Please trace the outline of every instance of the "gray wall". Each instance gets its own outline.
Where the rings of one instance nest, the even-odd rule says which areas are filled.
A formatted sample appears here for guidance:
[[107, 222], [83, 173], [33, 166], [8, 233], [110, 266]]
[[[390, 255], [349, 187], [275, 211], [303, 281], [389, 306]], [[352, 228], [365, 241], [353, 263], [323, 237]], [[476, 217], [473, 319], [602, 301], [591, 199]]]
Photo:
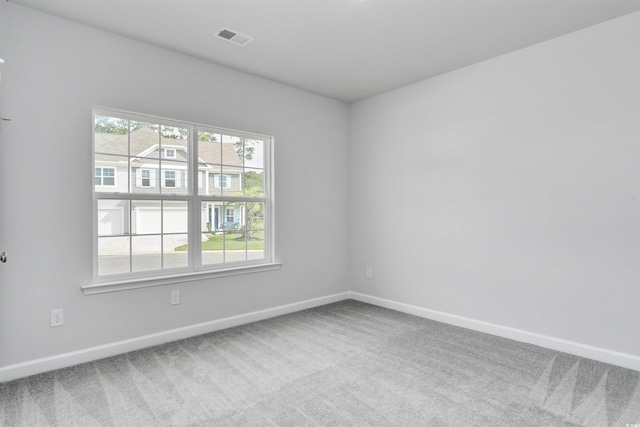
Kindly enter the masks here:
[[[3, 59], [0, 112], [14, 121], [0, 124], [0, 250], [10, 251], [10, 262], [0, 267], [0, 367], [303, 300], [351, 290], [440, 311], [640, 356], [637, 309], [640, 298], [639, 246], [640, 134], [640, 14], [634, 14], [348, 106], [285, 86], [2, 2], [0, 6], [0, 55]], [[85, 297], [79, 287], [92, 281], [91, 154], [91, 105], [105, 106], [275, 136], [277, 257], [285, 262], [278, 271]], [[65, 327], [49, 328], [49, 309], [65, 308]], [[170, 289], [182, 290], [182, 304], [169, 306]], [[363, 279], [366, 266], [373, 267], [373, 279]]]
[[[42, 14], [4, 1], [0, 5], [0, 57], [4, 58], [0, 110], [13, 121], [0, 124], [0, 168], [4, 187], [0, 208], [2, 249], [10, 252], [10, 261], [0, 267], [0, 367], [216, 319], [347, 291], [347, 222], [334, 220], [330, 212], [347, 206], [347, 167], [348, 105], [158, 48]], [[91, 105], [103, 106], [275, 136], [276, 256], [285, 263], [279, 271], [261, 273], [85, 297], [79, 286], [92, 282], [92, 232]], [[66, 324], [60, 328], [49, 328], [49, 310], [63, 307]], [[180, 306], [169, 306], [171, 288], [183, 291]]]
[[[408, 304], [633, 355], [640, 355], [638, 309], [640, 302], [639, 236], [640, 154], [640, 14], [636, 13], [356, 103], [351, 108], [350, 165], [350, 283], [352, 290]], [[373, 279], [364, 279], [366, 265], [373, 268]]]

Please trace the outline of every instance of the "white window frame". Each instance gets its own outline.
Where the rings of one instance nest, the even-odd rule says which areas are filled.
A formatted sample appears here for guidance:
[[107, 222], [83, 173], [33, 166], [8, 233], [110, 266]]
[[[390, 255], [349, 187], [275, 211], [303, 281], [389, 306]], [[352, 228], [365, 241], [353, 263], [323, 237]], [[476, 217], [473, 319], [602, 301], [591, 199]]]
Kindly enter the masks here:
[[[180, 180], [179, 179], [180, 171], [176, 170], [172, 170], [164, 169], [162, 175], [162, 187], [167, 188], [180, 188], [179, 184]], [[166, 174], [173, 173], [173, 178], [168, 178]], [[167, 181], [173, 181], [173, 185], [167, 185]]]
[[[137, 193], [132, 189], [127, 193], [105, 190], [93, 186], [93, 213], [94, 231], [93, 235], [94, 255], [94, 281], [82, 286], [85, 295], [192, 281], [234, 275], [267, 271], [279, 269], [282, 263], [275, 260], [273, 192], [273, 137], [226, 129], [194, 123], [161, 118], [118, 110], [96, 107], [92, 110], [94, 117], [98, 115], [128, 120], [185, 128], [189, 133], [189, 141], [187, 149], [189, 160], [187, 175], [189, 181], [200, 183], [181, 194], [165, 193], [159, 188], [153, 193]], [[187, 201], [189, 205], [189, 236], [188, 267], [178, 268], [141, 273], [126, 273], [108, 276], [98, 276], [98, 236], [97, 211], [98, 201], [107, 199], [120, 200], [178, 200]], [[254, 197], [198, 194], [206, 174], [200, 175], [197, 166], [199, 162], [196, 143], [198, 131], [227, 134], [249, 139], [260, 139], [264, 144], [264, 196]], [[201, 205], [206, 201], [237, 202], [262, 202], [265, 206], [265, 233], [264, 258], [259, 259], [203, 265], [201, 247], [202, 232], [201, 227]], [[161, 183], [165, 183], [165, 171], [174, 171], [176, 175], [176, 189], [180, 186], [178, 175], [182, 174], [181, 169], [162, 169]], [[94, 141], [92, 150], [93, 174], [93, 181], [95, 185], [96, 154]], [[129, 168], [129, 176], [134, 172]]]
[[[236, 220], [236, 215], [235, 213], [236, 209], [234, 208], [226, 208], [225, 217], [225, 223], [231, 222], [235, 222]], [[231, 221], [229, 220], [230, 214], [229, 216], [229, 211], [231, 211]]]
[[223, 174], [218, 173], [214, 173], [214, 188], [218, 188], [231, 189], [232, 187], [232, 174], [222, 173]]
[[[164, 157], [168, 159], [176, 159], [177, 155], [177, 150], [174, 148], [165, 148], [164, 151]], [[172, 152], [173, 154], [171, 157], [168, 152]]]
[[[135, 171], [141, 175], [136, 177], [136, 187], [141, 188], [156, 188], [156, 170], [146, 167], [140, 167]], [[144, 172], [148, 172], [149, 176], [148, 178], [144, 178]], [[148, 179], [149, 182], [148, 185], [144, 185], [144, 179]]]
[[[95, 182], [95, 178], [100, 178], [100, 184], [95, 184], [100, 187], [104, 187], [113, 188], [117, 186], [116, 178], [117, 174], [117, 169], [116, 167], [104, 166], [96, 166], [98, 167], [94, 167], [94, 184]], [[113, 170], [113, 177], [114, 183], [112, 184], [104, 184], [104, 177], [105, 179], [104, 171], [105, 169], [109, 169]], [[96, 173], [96, 169], [100, 169], [101, 170], [100, 175], [100, 177], [96, 176], [95, 171]]]

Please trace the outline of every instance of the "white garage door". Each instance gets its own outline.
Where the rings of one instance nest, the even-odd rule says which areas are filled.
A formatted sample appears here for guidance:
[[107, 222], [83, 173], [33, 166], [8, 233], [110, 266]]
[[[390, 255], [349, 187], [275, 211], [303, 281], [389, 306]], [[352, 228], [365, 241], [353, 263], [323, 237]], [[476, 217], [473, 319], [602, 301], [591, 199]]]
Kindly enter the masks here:
[[135, 212], [135, 234], [158, 234], [162, 232], [167, 233], [188, 233], [188, 217], [186, 208], [174, 208], [165, 207], [164, 212], [164, 230], [161, 229], [161, 221], [162, 217], [160, 213], [160, 207], [138, 207]]

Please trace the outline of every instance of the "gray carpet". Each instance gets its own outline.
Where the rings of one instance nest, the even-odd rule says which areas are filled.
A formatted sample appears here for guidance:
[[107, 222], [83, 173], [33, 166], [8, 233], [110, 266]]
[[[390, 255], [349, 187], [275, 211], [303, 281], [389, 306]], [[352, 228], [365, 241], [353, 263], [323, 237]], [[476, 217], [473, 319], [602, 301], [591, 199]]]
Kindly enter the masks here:
[[640, 422], [640, 372], [633, 371], [428, 320], [350, 300], [131, 353], [1, 384], [0, 426], [240, 426], [244, 425], [337, 426], [367, 425], [466, 426], [623, 426]]

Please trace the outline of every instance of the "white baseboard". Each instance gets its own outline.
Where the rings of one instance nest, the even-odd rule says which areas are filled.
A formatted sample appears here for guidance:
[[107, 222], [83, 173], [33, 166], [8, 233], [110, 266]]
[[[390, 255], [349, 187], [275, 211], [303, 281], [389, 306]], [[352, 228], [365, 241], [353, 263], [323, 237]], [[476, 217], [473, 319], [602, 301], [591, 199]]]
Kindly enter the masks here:
[[262, 320], [311, 308], [348, 299], [350, 293], [344, 292], [331, 295], [234, 316], [135, 338], [104, 345], [71, 352], [11, 365], [0, 368], [0, 383], [44, 372], [84, 363], [157, 345]]
[[441, 322], [522, 342], [536, 345], [550, 349], [615, 365], [634, 370], [640, 371], [640, 357], [629, 354], [617, 352], [557, 338], [490, 323], [403, 303], [355, 292], [349, 292], [349, 297], [355, 300]]
[[149, 347], [270, 318], [348, 299], [352, 299], [433, 320], [461, 327], [543, 347], [591, 359], [634, 370], [640, 371], [640, 357], [574, 342], [481, 321], [355, 292], [344, 292], [326, 296], [216, 320], [104, 345], [34, 360], [11, 365], [0, 368], [0, 383], [36, 374], [92, 361]]

